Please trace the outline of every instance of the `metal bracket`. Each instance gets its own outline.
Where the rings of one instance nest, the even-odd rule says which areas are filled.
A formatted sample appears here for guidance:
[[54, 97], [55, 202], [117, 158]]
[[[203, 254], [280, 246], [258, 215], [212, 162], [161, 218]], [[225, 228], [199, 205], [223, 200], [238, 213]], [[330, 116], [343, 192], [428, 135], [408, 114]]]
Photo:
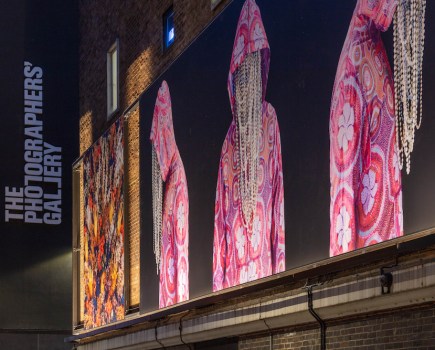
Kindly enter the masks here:
[[393, 276], [391, 272], [385, 272], [385, 269], [393, 269], [393, 268], [398, 266], [398, 262], [396, 257], [396, 261], [394, 265], [389, 266], [385, 266], [380, 269], [380, 275], [381, 273], [380, 279], [381, 289], [382, 295], [386, 294], [390, 294], [393, 281]]

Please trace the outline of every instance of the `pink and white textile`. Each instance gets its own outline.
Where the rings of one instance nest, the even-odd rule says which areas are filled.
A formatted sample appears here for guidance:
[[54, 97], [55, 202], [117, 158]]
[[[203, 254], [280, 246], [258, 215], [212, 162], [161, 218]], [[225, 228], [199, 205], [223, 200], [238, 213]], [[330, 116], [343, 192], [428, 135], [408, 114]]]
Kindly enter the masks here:
[[333, 91], [330, 115], [330, 171], [331, 191], [330, 214], [330, 257], [335, 255], [404, 235], [403, 234], [402, 194], [401, 175], [396, 140], [394, 95], [393, 77], [380, 32], [387, 30], [390, 25], [398, 0], [358, 0], [340, 58]]
[[[233, 50], [228, 81], [228, 88], [233, 115], [233, 120], [230, 126], [222, 148], [216, 193], [213, 258], [213, 292], [218, 290], [261, 278], [285, 270], [284, 200], [280, 135], [278, 123], [274, 107], [264, 100], [266, 89], [270, 58], [270, 49], [261, 17], [260, 11], [254, 0], [247, 0], [242, 9], [238, 24]], [[239, 184], [240, 168], [237, 162], [235, 109], [234, 78], [237, 69], [249, 54], [259, 50], [261, 54], [262, 95], [262, 125], [260, 133], [258, 191], [255, 214], [250, 230], [244, 221], [241, 206]]]
[[168, 84], [164, 80], [159, 90], [155, 106], [150, 139], [152, 144], [155, 149], [160, 167], [162, 179], [165, 183], [163, 196], [161, 256], [160, 269], [159, 308], [161, 308], [189, 299], [189, 262], [188, 257], [189, 235], [188, 231], [189, 227], [188, 219], [189, 213], [188, 188], [183, 163], [176, 144], [173, 127], [171, 101]]

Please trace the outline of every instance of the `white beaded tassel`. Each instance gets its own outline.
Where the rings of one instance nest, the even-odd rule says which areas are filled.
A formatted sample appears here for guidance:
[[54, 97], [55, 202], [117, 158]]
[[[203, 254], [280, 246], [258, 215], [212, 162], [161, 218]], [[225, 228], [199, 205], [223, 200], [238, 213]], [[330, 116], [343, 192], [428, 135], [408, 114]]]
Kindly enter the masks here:
[[405, 163], [407, 175], [410, 171], [410, 158], [414, 145], [415, 130], [420, 128], [422, 119], [422, 70], [425, 34], [425, 16], [426, 0], [400, 0], [394, 18], [394, 75], [396, 118], [396, 140], [400, 156], [400, 169]]
[[235, 103], [236, 125], [236, 150], [237, 164], [239, 171], [239, 189], [242, 212], [246, 226], [251, 230], [256, 208], [258, 189], [258, 179], [259, 145], [260, 131], [262, 120], [262, 89], [261, 66], [261, 55], [259, 51], [248, 54], [235, 73]]
[[153, 248], [155, 256], [157, 270], [157, 274], [159, 274], [161, 261], [161, 250], [162, 242], [161, 244], [162, 234], [162, 218], [163, 196], [163, 181], [161, 177], [160, 165], [159, 163], [157, 154], [154, 147], [152, 147], [152, 193], [153, 215]]

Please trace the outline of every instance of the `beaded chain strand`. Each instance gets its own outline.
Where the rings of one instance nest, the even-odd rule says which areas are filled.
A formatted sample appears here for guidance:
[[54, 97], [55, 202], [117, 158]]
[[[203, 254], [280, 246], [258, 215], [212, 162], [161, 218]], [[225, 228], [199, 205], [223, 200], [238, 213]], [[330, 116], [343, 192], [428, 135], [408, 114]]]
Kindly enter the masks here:
[[152, 147], [152, 194], [153, 216], [153, 249], [154, 251], [157, 269], [157, 274], [159, 274], [161, 259], [162, 222], [163, 193], [163, 181], [161, 177], [160, 164], [159, 166], [158, 157], [154, 147]]
[[422, 81], [422, 70], [425, 34], [425, 16], [426, 0], [400, 0], [394, 18], [394, 79], [395, 95], [396, 117], [396, 140], [398, 147], [400, 169], [406, 164], [406, 171], [409, 175], [410, 169], [410, 157], [414, 146], [415, 130], [420, 128], [422, 120], [422, 96], [423, 92]]
[[251, 231], [256, 208], [258, 189], [258, 180], [259, 146], [260, 131], [262, 119], [262, 98], [261, 55], [259, 50], [248, 55], [237, 70], [235, 76], [235, 99], [236, 129], [235, 141], [236, 149], [236, 162], [240, 171], [239, 180], [239, 190], [242, 212], [244, 219], [244, 225]]

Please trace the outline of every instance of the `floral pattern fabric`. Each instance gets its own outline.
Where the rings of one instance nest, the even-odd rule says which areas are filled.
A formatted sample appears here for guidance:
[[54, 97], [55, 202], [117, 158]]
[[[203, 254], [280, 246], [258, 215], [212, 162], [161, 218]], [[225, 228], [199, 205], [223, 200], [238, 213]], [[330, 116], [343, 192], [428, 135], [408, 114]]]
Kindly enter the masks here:
[[160, 167], [162, 180], [165, 182], [164, 187], [162, 217], [162, 232], [160, 273], [159, 294], [159, 308], [166, 307], [189, 299], [189, 262], [188, 257], [189, 235], [189, 225], [188, 221], [189, 207], [187, 182], [183, 163], [176, 144], [173, 126], [171, 101], [168, 84], [164, 80], [159, 90], [154, 111], [150, 138], [152, 145], [155, 149]]
[[397, 0], [358, 0], [340, 58], [333, 91], [330, 115], [330, 169], [331, 191], [330, 214], [330, 255], [332, 256], [403, 235], [402, 200], [401, 174], [399, 167], [396, 139], [393, 78], [380, 33], [388, 29], [397, 4]]
[[213, 291], [219, 290], [277, 273], [285, 270], [284, 200], [280, 135], [278, 123], [274, 108], [264, 100], [270, 59], [270, 50], [259, 9], [254, 0], [247, 0], [242, 9], [238, 24], [228, 79], [228, 88], [232, 110], [234, 115], [234, 74], [248, 54], [260, 50], [262, 70], [262, 125], [260, 133], [258, 191], [256, 210], [251, 230], [247, 229], [243, 223], [241, 204], [239, 196], [239, 179], [240, 169], [236, 160], [235, 138], [236, 128], [234, 116], [223, 145], [220, 160], [216, 194], [213, 257]]
[[125, 311], [124, 280], [124, 199], [123, 195], [124, 163], [123, 154], [124, 150], [123, 129], [123, 118], [119, 118], [83, 157], [84, 180], [84, 266], [84, 328], [88, 329], [124, 319]]

